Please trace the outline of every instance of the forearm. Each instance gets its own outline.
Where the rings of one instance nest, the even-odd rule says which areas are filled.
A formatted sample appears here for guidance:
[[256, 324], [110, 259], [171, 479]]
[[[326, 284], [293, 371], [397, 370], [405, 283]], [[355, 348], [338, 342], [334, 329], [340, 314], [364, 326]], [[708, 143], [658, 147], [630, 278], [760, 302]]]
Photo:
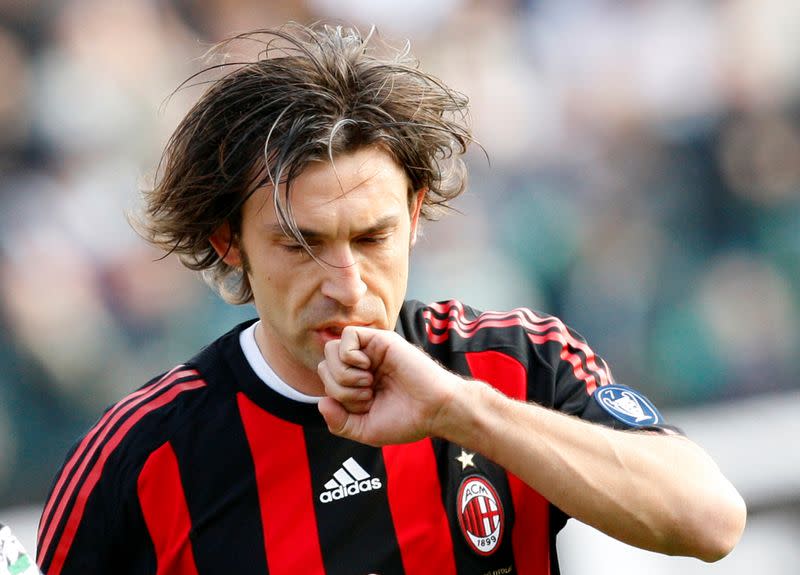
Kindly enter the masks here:
[[696, 556], [705, 560], [715, 560], [729, 552], [741, 534], [744, 522], [744, 505], [738, 494], [707, 455], [693, 443], [681, 437], [667, 437], [645, 432], [623, 432], [596, 425], [537, 406], [511, 400], [481, 382], [467, 382], [439, 416], [433, 433], [485, 455], [519, 477], [566, 513], [626, 543], [664, 553]]
[[511, 400], [482, 382], [465, 380], [441, 367], [429, 357], [391, 332], [361, 328], [344, 328], [341, 343], [326, 344], [326, 359], [318, 369], [328, 395], [318, 406], [332, 432], [369, 445], [407, 443], [428, 436], [439, 436], [470, 450], [480, 452], [514, 474], [568, 514], [628, 544], [664, 553], [688, 555], [711, 561], [728, 554], [742, 533], [746, 513], [740, 496], [703, 451], [687, 439], [644, 432], [616, 431], [535, 405]]

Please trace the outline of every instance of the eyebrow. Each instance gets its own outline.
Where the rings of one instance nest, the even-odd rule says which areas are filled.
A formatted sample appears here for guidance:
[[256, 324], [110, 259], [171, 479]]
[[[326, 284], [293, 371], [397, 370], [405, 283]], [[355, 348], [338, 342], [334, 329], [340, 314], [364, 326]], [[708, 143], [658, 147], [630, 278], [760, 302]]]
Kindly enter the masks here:
[[[353, 236], [366, 236], [384, 231], [397, 225], [399, 218], [395, 215], [388, 215], [381, 218], [371, 225], [365, 228], [354, 230]], [[306, 241], [322, 239], [326, 235], [319, 231], [307, 228], [299, 227], [298, 230], [302, 236]], [[274, 236], [288, 237], [282, 227], [277, 223], [268, 226], [268, 232]]]

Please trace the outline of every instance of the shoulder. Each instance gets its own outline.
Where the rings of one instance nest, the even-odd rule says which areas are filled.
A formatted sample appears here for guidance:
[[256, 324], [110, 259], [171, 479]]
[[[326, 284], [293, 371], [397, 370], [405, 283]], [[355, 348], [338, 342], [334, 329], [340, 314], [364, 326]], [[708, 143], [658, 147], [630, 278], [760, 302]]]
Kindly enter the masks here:
[[453, 340], [465, 345], [497, 347], [521, 345], [543, 345], [553, 342], [559, 345], [577, 343], [578, 336], [557, 317], [523, 307], [505, 311], [482, 311], [467, 305], [457, 300], [448, 300], [424, 304], [418, 301], [407, 301], [402, 308], [400, 322], [403, 336], [418, 343], [440, 344]]
[[187, 401], [202, 394], [207, 384], [196, 369], [182, 364], [155, 378], [109, 407], [88, 431], [72, 447], [55, 478], [45, 505], [39, 527], [39, 556], [50, 561], [56, 551], [62, 559], [80, 526], [88, 523], [91, 529], [101, 532], [119, 523], [136, 490], [136, 476], [150, 453], [166, 440], [180, 413], [185, 413]]
[[192, 359], [159, 375], [107, 408], [99, 418], [73, 446], [66, 456], [52, 483], [39, 526], [40, 556], [49, 562], [57, 551], [63, 559], [79, 528], [94, 537], [136, 517], [137, 482], [143, 468], [150, 457], [162, 447], [180, 437], [191, 436], [221, 409], [232, 403], [236, 388], [227, 363], [227, 356], [233, 353], [243, 326], [238, 327], [206, 347]]
[[584, 382], [590, 391], [597, 386], [613, 382], [608, 366], [590, 347], [581, 335], [555, 316], [524, 307], [503, 311], [480, 311], [455, 299], [426, 304], [416, 301], [407, 301], [403, 307], [398, 329], [405, 338], [440, 359], [443, 355], [495, 352], [510, 357], [528, 368], [536, 366], [552, 373], [555, 380], [568, 376]]
[[131, 471], [145, 459], [149, 453], [170, 439], [178, 431], [203, 419], [208, 410], [219, 404], [222, 397], [232, 393], [226, 357], [238, 343], [238, 335], [243, 326], [238, 326], [207, 346], [191, 359], [153, 378], [145, 384], [108, 407], [99, 418], [75, 444], [67, 457], [65, 469], [73, 462], [88, 460], [97, 461], [102, 465], [109, 459], [120, 474]]
[[115, 462], [113, 467], [121, 471], [144, 460], [150, 452], [168, 439], [175, 429], [183, 425], [195, 406], [203, 401], [208, 391], [208, 382], [194, 366], [182, 364], [155, 378], [109, 407], [73, 448], [65, 466], [78, 465], [83, 461], [93, 461], [98, 470], [103, 469], [109, 460]]

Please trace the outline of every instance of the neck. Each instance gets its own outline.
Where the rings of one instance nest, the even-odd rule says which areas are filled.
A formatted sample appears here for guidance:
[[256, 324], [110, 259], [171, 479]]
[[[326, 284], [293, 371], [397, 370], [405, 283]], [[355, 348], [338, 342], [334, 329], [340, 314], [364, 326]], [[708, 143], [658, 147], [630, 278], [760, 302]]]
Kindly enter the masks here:
[[276, 341], [277, 345], [270, 345], [270, 340], [263, 321], [259, 321], [255, 331], [255, 340], [260, 353], [278, 377], [295, 390], [301, 393], [312, 396], [325, 396], [324, 387], [316, 371], [309, 368], [296, 360], [284, 346]]

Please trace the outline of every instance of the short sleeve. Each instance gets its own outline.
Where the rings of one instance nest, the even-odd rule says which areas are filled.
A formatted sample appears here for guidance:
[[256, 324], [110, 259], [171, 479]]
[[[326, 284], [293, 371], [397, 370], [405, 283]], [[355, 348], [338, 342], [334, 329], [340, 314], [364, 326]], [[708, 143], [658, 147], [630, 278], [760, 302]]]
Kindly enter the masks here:
[[606, 361], [595, 353], [582, 336], [573, 330], [561, 324], [563, 337], [546, 351], [553, 368], [554, 386], [554, 408], [565, 413], [578, 416], [582, 419], [617, 429], [627, 429], [657, 431], [667, 433], [681, 433], [679, 429], [667, 423], [653, 402], [636, 389], [616, 382]]

